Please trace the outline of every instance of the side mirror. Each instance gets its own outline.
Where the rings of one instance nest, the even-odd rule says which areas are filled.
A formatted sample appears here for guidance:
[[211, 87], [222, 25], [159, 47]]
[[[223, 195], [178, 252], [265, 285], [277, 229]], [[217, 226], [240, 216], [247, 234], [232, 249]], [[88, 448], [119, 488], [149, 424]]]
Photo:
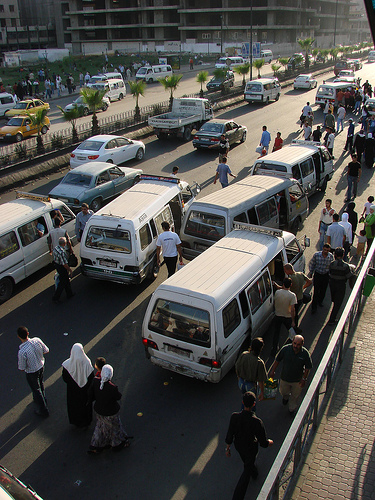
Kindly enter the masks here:
[[304, 246], [306, 247], [310, 247], [310, 238], [305, 235], [304, 240]]

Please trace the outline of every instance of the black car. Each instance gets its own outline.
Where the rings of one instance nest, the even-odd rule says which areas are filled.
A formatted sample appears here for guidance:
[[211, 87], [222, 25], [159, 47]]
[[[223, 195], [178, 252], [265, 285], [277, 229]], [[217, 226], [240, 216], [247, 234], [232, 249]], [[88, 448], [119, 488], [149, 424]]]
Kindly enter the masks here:
[[225, 78], [218, 78], [214, 77], [207, 83], [206, 87], [208, 91], [212, 91], [223, 90], [228, 89], [234, 86], [234, 82], [235, 78], [234, 73], [231, 71], [227, 71]]
[[212, 149], [218, 149], [221, 136], [224, 133], [230, 144], [231, 145], [237, 142], [243, 142], [246, 140], [247, 128], [230, 120], [210, 120], [204, 124], [194, 136], [193, 141], [193, 145], [196, 149], [212, 147]]

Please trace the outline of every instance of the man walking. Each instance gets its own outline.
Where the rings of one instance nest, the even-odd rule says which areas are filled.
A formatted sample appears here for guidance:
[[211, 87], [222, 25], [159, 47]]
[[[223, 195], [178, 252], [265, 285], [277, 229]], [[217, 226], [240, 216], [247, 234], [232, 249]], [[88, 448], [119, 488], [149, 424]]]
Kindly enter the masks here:
[[318, 233], [320, 234], [319, 247], [321, 251], [325, 242], [325, 238], [328, 227], [332, 224], [333, 220], [333, 215], [335, 211], [332, 207], [332, 199], [325, 199], [325, 207], [322, 209], [319, 222]]
[[340, 219], [339, 214], [335, 213], [333, 216], [333, 223], [328, 227], [327, 232], [327, 242], [333, 250], [337, 247], [343, 247], [344, 243], [346, 239], [345, 229], [339, 224]]
[[331, 247], [328, 243], [324, 245], [322, 250], [315, 253], [309, 264], [309, 278], [313, 277], [314, 292], [312, 302], [312, 314], [316, 313], [318, 305], [323, 307], [323, 302], [326, 292], [329, 280], [329, 266], [334, 259], [332, 254], [330, 253]]
[[295, 415], [297, 409], [298, 399], [306, 383], [309, 372], [312, 367], [311, 357], [309, 351], [303, 347], [304, 339], [301, 335], [296, 335], [291, 344], [284, 345], [277, 355], [269, 373], [269, 378], [274, 378], [275, 372], [280, 362], [283, 362], [282, 373], [281, 371], [279, 391], [282, 396], [282, 405], [289, 405], [289, 412], [291, 416]]
[[218, 165], [214, 181], [215, 185], [218, 178], [223, 188], [227, 187], [229, 183], [228, 176], [229, 175], [234, 178], [237, 176], [233, 175], [229, 167], [226, 162], [227, 162], [227, 158], [223, 156], [222, 162]]
[[297, 303], [294, 307], [295, 311], [295, 325], [294, 329], [297, 333], [301, 333], [302, 330], [298, 327], [299, 322], [299, 318], [298, 313], [300, 308], [303, 303], [303, 291], [312, 284], [312, 280], [307, 277], [303, 272], [296, 272], [291, 264], [286, 264], [284, 267], [284, 271], [287, 277], [291, 279], [292, 283], [290, 291], [295, 294], [297, 299]]
[[68, 263], [68, 255], [66, 250], [66, 246], [67, 242], [65, 237], [59, 237], [59, 243], [54, 249], [52, 254], [53, 256], [53, 262], [59, 276], [59, 280], [58, 285], [52, 298], [53, 302], [58, 303], [61, 295], [64, 289], [65, 289], [68, 300], [75, 295], [72, 291], [70, 282], [70, 278], [72, 275], [72, 271]]
[[328, 113], [325, 119], [325, 124], [324, 124], [326, 129], [328, 128], [334, 130], [335, 128], [335, 119], [331, 109], [330, 110], [329, 108]]
[[263, 126], [262, 129], [263, 131], [261, 137], [259, 146], [266, 150], [267, 154], [268, 154], [269, 145], [271, 141], [271, 136], [269, 132], [268, 131], [266, 126]]
[[183, 262], [182, 250], [181, 241], [178, 235], [170, 230], [170, 226], [167, 221], [163, 221], [161, 224], [163, 231], [158, 237], [156, 245], [157, 245], [157, 263], [160, 267], [160, 255], [162, 250], [164, 260], [166, 264], [168, 272], [168, 278], [173, 275], [176, 271], [177, 258], [179, 254], [179, 258], [181, 265]]
[[327, 127], [326, 132], [327, 130], [327, 135], [326, 146], [328, 151], [333, 159], [334, 159], [333, 152], [335, 136], [333, 132], [335, 130], [332, 128]]
[[[347, 177], [348, 187], [345, 202], [347, 202], [355, 199], [357, 195], [357, 187], [360, 180], [361, 174], [361, 165], [358, 160], [357, 154], [353, 152], [352, 157], [352, 161], [348, 163], [347, 170]], [[352, 188], [353, 190], [353, 198], [352, 195]]]
[[77, 240], [79, 243], [81, 240], [82, 234], [86, 224], [89, 219], [93, 214], [94, 213], [93, 211], [89, 209], [89, 207], [87, 203], [82, 203], [81, 210], [76, 216], [75, 229]]
[[340, 128], [341, 125], [341, 131], [344, 129], [343, 122], [346, 115], [345, 107], [341, 104], [338, 109], [337, 114], [337, 132], [340, 132], [339, 128]]
[[329, 325], [333, 325], [337, 322], [336, 318], [345, 296], [346, 288], [346, 282], [352, 275], [349, 265], [343, 261], [344, 253], [344, 248], [338, 247], [335, 251], [335, 260], [330, 264], [329, 271], [329, 283], [331, 294], [331, 298], [333, 306], [328, 323]]
[[349, 151], [349, 153], [352, 153], [353, 147], [353, 142], [355, 127], [354, 123], [352, 118], [349, 118], [349, 125], [347, 134], [347, 138], [346, 143], [344, 149], [344, 151]]
[[61, 221], [57, 216], [54, 220], [54, 229], [52, 229], [47, 237], [47, 242], [49, 246], [50, 253], [52, 256], [53, 249], [58, 245], [60, 237], [65, 237], [67, 241], [67, 246], [69, 250], [70, 254], [73, 251], [71, 241], [69, 237], [68, 232], [62, 228], [61, 227]]
[[309, 113], [312, 113], [312, 109], [309, 102], [308, 101], [304, 107], [303, 106], [302, 113], [300, 119], [301, 122], [300, 127], [302, 127], [305, 122], [307, 117], [308, 117]]
[[253, 410], [256, 400], [255, 394], [251, 392], [246, 392], [243, 396], [243, 402], [244, 408], [241, 412], [232, 414], [229, 425], [225, 441], [226, 445], [226, 456], [231, 457], [230, 447], [233, 442], [244, 464], [244, 469], [236, 486], [233, 496], [233, 500], [244, 500], [250, 479], [250, 478], [257, 479], [258, 475], [258, 471], [255, 464], [259, 446], [266, 448], [273, 445], [273, 441], [267, 438], [265, 429], [262, 420], [255, 416]]
[[258, 384], [259, 386], [259, 395], [258, 397], [260, 401], [264, 399], [264, 383], [267, 379], [267, 374], [264, 361], [259, 357], [264, 345], [264, 342], [262, 338], [254, 338], [251, 343], [249, 350], [241, 353], [235, 365], [235, 368], [238, 379], [238, 384], [242, 394], [251, 391], [256, 395], [258, 395]]
[[[297, 299], [295, 293], [291, 292], [290, 289], [293, 281], [289, 278], [284, 278], [282, 287], [277, 290], [274, 297], [275, 315], [274, 320], [274, 324], [273, 347], [271, 352], [271, 356], [275, 357], [279, 347], [279, 340], [281, 328], [283, 324], [289, 332], [290, 327], [295, 327], [295, 306], [297, 303]], [[277, 287], [276, 283], [273, 284]]]
[[20, 326], [17, 330], [17, 334], [21, 342], [18, 354], [18, 369], [25, 372], [27, 381], [32, 391], [34, 402], [37, 404], [38, 408], [35, 412], [38, 416], [49, 417], [49, 412], [45, 396], [43, 380], [44, 368], [44, 354], [50, 352], [48, 348], [39, 337], [29, 338], [29, 330], [24, 326]]
[[[222, 134], [220, 139], [219, 146], [219, 162], [221, 163], [223, 160], [223, 158], [227, 158], [228, 156], [229, 151], [230, 147], [229, 141], [225, 134]], [[216, 147], [215, 145], [212, 145], [207, 147], [210, 149]]]

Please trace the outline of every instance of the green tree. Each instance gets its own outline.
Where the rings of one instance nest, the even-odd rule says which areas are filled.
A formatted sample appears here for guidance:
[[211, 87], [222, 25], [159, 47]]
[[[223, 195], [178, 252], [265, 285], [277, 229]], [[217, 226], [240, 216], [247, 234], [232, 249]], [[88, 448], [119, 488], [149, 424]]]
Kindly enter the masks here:
[[135, 120], [139, 120], [140, 116], [139, 99], [140, 96], [144, 96], [144, 95], [146, 88], [146, 83], [142, 80], [135, 81], [129, 80], [128, 82], [130, 89], [130, 91], [133, 96], [136, 100], [135, 113]]
[[200, 92], [200, 96], [202, 99], [204, 94], [203, 91], [203, 84], [207, 82], [208, 78], [208, 72], [206, 71], [200, 71], [197, 75], [196, 80], [201, 86]]
[[173, 94], [175, 90], [176, 90], [183, 75], [179, 74], [174, 74], [157, 80], [161, 83], [165, 90], [170, 92], [170, 109], [172, 109], [173, 99]]
[[273, 64], [272, 63], [271, 68], [273, 72], [275, 77], [277, 77], [278, 71], [280, 70], [281, 66], [282, 65], [277, 64]]
[[78, 136], [76, 128], [76, 122], [77, 120], [80, 116], [80, 112], [77, 105], [75, 105], [72, 109], [68, 110], [64, 110], [61, 106], [57, 106], [60, 110], [62, 113], [64, 120], [68, 122], [72, 125], [72, 144], [74, 144], [78, 142]]
[[38, 134], [37, 137], [37, 154], [45, 154], [45, 148], [43, 143], [42, 134], [46, 133], [48, 129], [45, 122], [46, 122], [45, 118], [46, 118], [48, 111], [47, 109], [40, 109], [33, 113], [27, 113], [31, 121], [32, 125], [36, 126]]
[[329, 54], [331, 55], [332, 59], [332, 60], [336, 60], [338, 56], [339, 52], [339, 49], [335, 47], [336, 48], [333, 48], [329, 50]]
[[253, 62], [253, 66], [258, 72], [258, 78], [261, 78], [261, 74], [260, 71], [263, 66], [264, 66], [265, 62], [265, 60], [263, 59], [258, 59], [254, 61]]
[[310, 64], [309, 57], [309, 53], [313, 44], [315, 41], [315, 39], [309, 37], [305, 39], [299, 39], [297, 40], [301, 48], [301, 49], [305, 51], [305, 68], [308, 69]]
[[238, 74], [243, 76], [242, 85], [244, 88], [246, 84], [246, 80], [245, 78], [248, 73], [249, 73], [250, 69], [250, 63], [245, 63], [241, 65], [234, 68], [234, 71]]
[[92, 135], [98, 135], [100, 132], [96, 111], [102, 107], [102, 102], [104, 95], [105, 97], [106, 91], [104, 90], [99, 90], [92, 88], [83, 87], [80, 91], [83, 100], [89, 107], [93, 114], [92, 119]]
[[314, 58], [315, 63], [317, 58], [317, 57], [320, 52], [320, 49], [319, 48], [315, 48], [312, 50], [312, 54]]
[[289, 58], [285, 57], [280, 57], [278, 60], [279, 63], [283, 66], [284, 66], [284, 70], [286, 71], [287, 70], [287, 66], [288, 64]]

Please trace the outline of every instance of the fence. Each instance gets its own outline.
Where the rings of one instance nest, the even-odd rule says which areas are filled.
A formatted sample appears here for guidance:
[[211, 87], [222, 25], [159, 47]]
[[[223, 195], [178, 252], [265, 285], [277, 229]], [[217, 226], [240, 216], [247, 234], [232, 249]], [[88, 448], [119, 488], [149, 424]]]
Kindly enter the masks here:
[[360, 272], [331, 340], [319, 365], [287, 435], [258, 496], [258, 500], [272, 500], [288, 498], [298, 477], [299, 471], [303, 464], [303, 459], [307, 452], [323, 414], [324, 409], [329, 397], [328, 390], [341, 364], [345, 348], [350, 341], [357, 320], [366, 300], [363, 296], [364, 285], [368, 271], [374, 262], [375, 244], [373, 244], [363, 264]]

